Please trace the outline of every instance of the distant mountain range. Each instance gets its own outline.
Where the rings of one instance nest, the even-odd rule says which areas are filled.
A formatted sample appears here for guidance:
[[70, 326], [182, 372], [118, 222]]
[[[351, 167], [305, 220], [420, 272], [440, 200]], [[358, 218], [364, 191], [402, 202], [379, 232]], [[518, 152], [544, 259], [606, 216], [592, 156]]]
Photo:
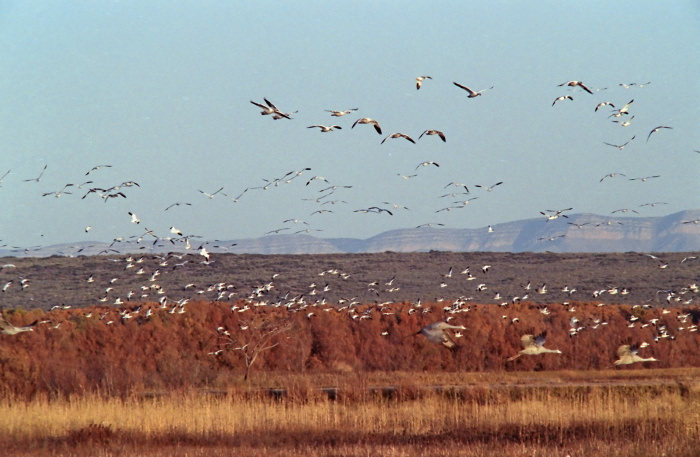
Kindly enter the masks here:
[[[451, 251], [460, 252], [478, 251], [489, 252], [542, 252], [547, 251], [561, 253], [584, 252], [683, 252], [700, 251], [700, 208], [660, 217], [614, 217], [591, 214], [573, 214], [568, 217], [549, 221], [544, 218], [522, 220], [494, 225], [491, 233], [487, 227], [476, 229], [457, 229], [428, 227], [390, 230], [367, 239], [343, 238], [319, 238], [308, 235], [273, 235], [252, 239], [241, 239], [204, 244], [209, 252], [220, 252], [256, 254], [319, 254], [395, 252]], [[0, 256], [96, 255], [102, 253], [115, 254], [108, 243], [89, 243], [55, 245], [29, 251], [0, 250]], [[149, 243], [119, 243], [111, 247], [121, 253], [186, 251], [184, 243], [174, 244], [164, 242], [154, 247]]]

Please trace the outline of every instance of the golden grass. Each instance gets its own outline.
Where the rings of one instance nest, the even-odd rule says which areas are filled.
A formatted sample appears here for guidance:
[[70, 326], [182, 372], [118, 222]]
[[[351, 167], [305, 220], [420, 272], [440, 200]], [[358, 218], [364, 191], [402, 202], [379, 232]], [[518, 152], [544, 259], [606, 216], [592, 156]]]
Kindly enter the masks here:
[[[228, 455], [234, 450], [241, 455], [342, 455], [435, 456], [478, 455], [692, 455], [700, 438], [700, 383], [690, 379], [696, 369], [656, 370], [656, 376], [646, 370], [603, 373], [545, 373], [450, 375], [377, 374], [354, 379], [294, 377], [267, 380], [285, 390], [282, 396], [270, 395], [267, 390], [248, 387], [213, 393], [194, 392], [123, 399], [86, 396], [77, 398], [18, 402], [0, 401], [0, 443], [17, 455]], [[318, 390], [317, 386], [331, 384], [340, 387], [334, 399]], [[390, 386], [394, 389], [373, 389], [374, 385]]]

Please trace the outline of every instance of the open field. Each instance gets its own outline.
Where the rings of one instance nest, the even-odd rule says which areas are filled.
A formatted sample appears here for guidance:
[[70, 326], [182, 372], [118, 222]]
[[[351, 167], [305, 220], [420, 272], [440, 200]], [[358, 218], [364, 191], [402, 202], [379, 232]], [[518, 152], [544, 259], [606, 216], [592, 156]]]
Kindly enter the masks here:
[[[267, 378], [262, 382], [286, 387], [288, 393], [283, 397], [269, 395], [263, 388], [238, 386], [217, 394], [189, 391], [157, 397], [102, 398], [98, 396], [25, 402], [0, 402], [0, 444], [14, 455], [89, 455], [224, 456], [232, 452], [254, 456], [319, 456], [328, 455], [445, 456], [616, 455], [620, 456], [695, 455], [700, 431], [698, 368], [633, 372], [565, 372], [501, 374], [427, 374], [416, 376], [408, 373], [338, 376], [291, 376]], [[390, 395], [368, 387], [389, 382], [396, 386]], [[328, 397], [318, 388], [331, 385], [338, 387], [338, 395]], [[440, 391], [431, 387], [437, 385], [452, 386]]]
[[[77, 306], [106, 305], [122, 302], [129, 306], [142, 301], [158, 301], [165, 297], [171, 302], [186, 299], [233, 301], [262, 293], [256, 297], [272, 303], [302, 296], [307, 303], [322, 302], [337, 304], [344, 299], [362, 304], [383, 302], [449, 301], [462, 297], [481, 303], [498, 304], [511, 301], [517, 297], [538, 303], [560, 303], [564, 301], [596, 301], [609, 304], [649, 304], [655, 306], [680, 306], [693, 296], [679, 293], [700, 281], [700, 253], [665, 253], [656, 255], [657, 259], [639, 253], [575, 254], [536, 253], [444, 252], [323, 255], [255, 255], [211, 254], [209, 263], [195, 251], [189, 254], [72, 257], [26, 258], [1, 258], [0, 265], [14, 265], [0, 268], [0, 286], [11, 283], [0, 296], [0, 304], [7, 308], [42, 309], [46, 311], [57, 305]], [[537, 293], [536, 288], [547, 285], [547, 293]], [[445, 278], [451, 268], [454, 274]], [[481, 267], [491, 266], [485, 273]]]

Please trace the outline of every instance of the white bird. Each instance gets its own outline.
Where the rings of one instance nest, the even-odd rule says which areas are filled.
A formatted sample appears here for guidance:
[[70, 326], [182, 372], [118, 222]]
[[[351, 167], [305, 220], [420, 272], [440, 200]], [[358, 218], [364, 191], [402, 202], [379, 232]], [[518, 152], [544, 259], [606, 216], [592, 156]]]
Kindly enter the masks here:
[[[573, 209], [574, 208], [566, 208], [568, 209], [552, 210], [545, 210], [548, 212], [544, 212], [540, 211], [540, 215], [541, 214], [546, 217], [547, 221], [548, 221], [554, 220], [560, 217], [568, 218], [568, 216], [564, 214], [561, 214], [565, 211], [569, 211]], [[549, 213], [555, 213], [553, 214], [547, 214]]]
[[342, 129], [342, 127], [335, 125], [328, 126], [322, 125], [313, 125], [311, 126], [306, 127], [309, 128], [319, 128], [321, 132], [329, 132], [334, 130], [335, 129]]
[[132, 212], [128, 212], [128, 213], [131, 217], [131, 222], [137, 224], [141, 223], [140, 222], [140, 219], [133, 213]]
[[14, 326], [5, 319], [4, 315], [4, 311], [0, 307], [0, 333], [10, 335], [15, 335], [22, 332], [33, 331], [34, 326], [38, 325], [38, 320], [26, 326], [18, 327]]
[[555, 99], [551, 106], [554, 106], [557, 102], [562, 101], [567, 99], [569, 100], [573, 100], [573, 97], [569, 95], [565, 95], [567, 96], [561, 96]]
[[465, 86], [456, 82], [453, 82], [454, 85], [468, 92], [468, 98], [474, 98], [481, 95], [487, 90], [493, 89], [493, 86], [487, 89], [483, 89], [477, 92], [476, 92]]
[[491, 186], [474, 185], [477, 187], [485, 189], [485, 190], [490, 192], [491, 191], [497, 186], [503, 184], [503, 182], [498, 182]]
[[618, 124], [623, 127], [627, 127], [630, 126], [632, 121], [635, 117], [636, 116], [632, 116], [629, 120], [622, 122], [618, 120], [614, 120], [613, 122]]
[[179, 236], [183, 236], [183, 235], [182, 231], [177, 228], [173, 226], [170, 228], [170, 232]]
[[516, 355], [506, 360], [511, 361], [516, 359], [522, 355], [536, 355], [546, 353], [554, 353], [561, 354], [561, 351], [556, 349], [549, 349], [544, 347], [546, 339], [546, 332], [543, 332], [536, 336], [529, 334], [523, 335], [521, 338], [521, 342], [523, 349]]
[[418, 76], [420, 77], [416, 77], [416, 89], [418, 90], [421, 88], [422, 84], [425, 79], [432, 79], [432, 77], [430, 76]]
[[208, 198], [211, 199], [213, 199], [215, 195], [223, 190], [223, 187], [212, 193], [208, 193], [198, 189], [197, 190]]
[[629, 114], [629, 106], [634, 102], [634, 98], [620, 109], [618, 110], [613, 110], [613, 114], [612, 114], [608, 117], [619, 117], [625, 114]]
[[626, 365], [635, 363], [640, 362], [659, 361], [653, 357], [643, 358], [637, 355], [639, 349], [645, 345], [643, 344], [636, 344], [634, 345], [621, 345], [617, 350], [618, 359], [614, 363], [615, 366], [622, 365]]
[[438, 167], [440, 166], [439, 164], [433, 161], [428, 161], [430, 162], [423, 162], [417, 165], [416, 168], [417, 169], [421, 167], [421, 166], [424, 167], [431, 165]]
[[338, 117], [340, 117], [350, 113], [359, 109], [357, 108], [353, 108], [355, 109], [351, 109], [342, 111], [330, 110], [326, 110], [326, 111], [331, 113], [331, 116]]
[[615, 106], [610, 102], [600, 102], [595, 108], [595, 112], [597, 112], [599, 108], [607, 105], [612, 106], [610, 107], [615, 108]]
[[423, 328], [415, 334], [421, 334], [427, 338], [431, 342], [437, 344], [441, 344], [448, 348], [452, 348], [456, 346], [456, 344], [450, 335], [447, 331], [449, 329], [455, 329], [466, 330], [466, 327], [462, 326], [456, 326], [449, 324], [446, 322], [436, 322]]

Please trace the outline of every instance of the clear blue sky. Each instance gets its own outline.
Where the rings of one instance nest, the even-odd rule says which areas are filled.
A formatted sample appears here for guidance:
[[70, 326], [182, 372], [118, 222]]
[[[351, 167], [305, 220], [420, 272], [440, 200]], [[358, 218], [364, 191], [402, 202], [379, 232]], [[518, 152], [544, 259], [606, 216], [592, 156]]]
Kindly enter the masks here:
[[[541, 217], [539, 211], [573, 207], [572, 213], [608, 214], [620, 208], [636, 209], [639, 216], [659, 216], [700, 206], [700, 122], [700, 3], [693, 1], [516, 2], [517, 1], [375, 2], [70, 1], [2, 2], [0, 10], [0, 175], [10, 171], [0, 185], [0, 244], [27, 246], [138, 236], [147, 228], [167, 237], [171, 226], [209, 240], [257, 237], [283, 227], [282, 234], [310, 228], [314, 236], [366, 238], [386, 230], [439, 222], [450, 228], [478, 228], [518, 219]], [[619, 108], [633, 98], [627, 128], [611, 122], [609, 106], [593, 111], [599, 102], [609, 101]], [[265, 97], [294, 118], [274, 121], [249, 103]], [[133, 180], [141, 186], [121, 187], [126, 198], [101, 199], [95, 192], [82, 198], [90, 187], [106, 188]], [[264, 189], [251, 189], [306, 167], [312, 168], [294, 180]], [[458, 188], [444, 188], [450, 181], [467, 184], [470, 196], [438, 198]], [[384, 135], [365, 125], [349, 128], [360, 116], [379, 120]], [[453, 80], [478, 90], [494, 86], [475, 99], [453, 85]], [[557, 85], [570, 80], [582, 80], [595, 94]], [[328, 185], [353, 186], [316, 202]], [[444, 131], [447, 143], [433, 136], [417, 139], [426, 128]], [[343, 129], [324, 133], [306, 126], [337, 123]], [[459, 200], [478, 196], [464, 208], [437, 212]], [[391, 209], [395, 215], [355, 212], [373, 206]], [[411, 135], [416, 145], [401, 138], [380, 141], [395, 131]], [[338, 119], [323, 110], [359, 109]], [[431, 75], [420, 90], [415, 89], [416, 76]], [[647, 143], [648, 132], [660, 124], [674, 128], [654, 133]], [[489, 193], [474, 186], [504, 183]], [[59, 190], [71, 183], [62, 197], [41, 195]], [[622, 144], [637, 136], [623, 151], [603, 143]], [[436, 161], [441, 167], [418, 167], [423, 161]], [[212, 200], [197, 191], [213, 192], [224, 187]], [[318, 175], [331, 182], [305, 183]], [[133, 225], [128, 212], [134, 212], [142, 222]], [[625, 89], [620, 83], [651, 83]], [[288, 219], [305, 220], [309, 225], [282, 222]], [[626, 174], [599, 182], [607, 173]], [[630, 178], [661, 175], [645, 182]], [[552, 106], [555, 97], [573, 96]], [[23, 181], [36, 177], [47, 166], [40, 181]], [[230, 200], [250, 187], [237, 203]], [[166, 210], [174, 202], [191, 203]], [[394, 209], [383, 201], [409, 207]], [[668, 205], [639, 206], [662, 201]], [[89, 173], [97, 165], [112, 165]], [[320, 209], [334, 212], [310, 215]], [[418, 175], [407, 180], [397, 175]]]

